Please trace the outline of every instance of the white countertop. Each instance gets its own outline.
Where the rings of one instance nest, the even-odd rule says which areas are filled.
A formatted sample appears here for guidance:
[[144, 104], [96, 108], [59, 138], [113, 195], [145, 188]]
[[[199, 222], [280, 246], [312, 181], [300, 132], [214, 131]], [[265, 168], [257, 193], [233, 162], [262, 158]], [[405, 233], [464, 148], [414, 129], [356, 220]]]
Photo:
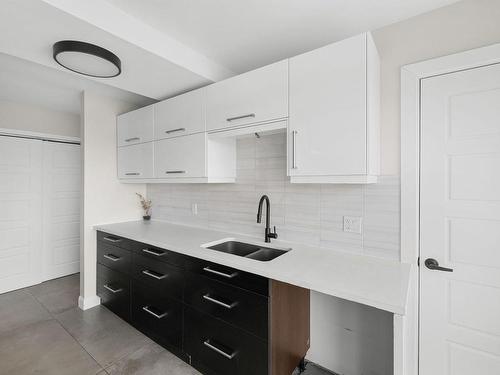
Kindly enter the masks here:
[[242, 241], [256, 242], [255, 238], [235, 234], [156, 221], [144, 222], [143, 220], [93, 226], [95, 229], [180, 253], [231, 267], [333, 296], [371, 306], [397, 314], [405, 315], [411, 265], [377, 258], [276, 240], [272, 240], [271, 246], [289, 248], [293, 249], [269, 262], [263, 262], [204, 248], [200, 245], [226, 238], [235, 238]]

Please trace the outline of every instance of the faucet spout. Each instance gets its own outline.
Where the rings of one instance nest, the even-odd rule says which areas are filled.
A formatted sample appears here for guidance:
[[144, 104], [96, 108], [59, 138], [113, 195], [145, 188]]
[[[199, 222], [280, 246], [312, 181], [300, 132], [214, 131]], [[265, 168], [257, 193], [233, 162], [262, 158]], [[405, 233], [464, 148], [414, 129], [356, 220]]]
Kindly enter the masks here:
[[272, 238], [276, 239], [278, 236], [276, 232], [276, 228], [274, 228], [274, 232], [271, 232], [270, 225], [270, 201], [268, 195], [264, 195], [260, 198], [259, 202], [257, 216], [257, 223], [261, 223], [262, 215], [262, 208], [264, 201], [266, 204], [266, 217], [265, 238], [265, 242], [270, 242], [271, 237]]

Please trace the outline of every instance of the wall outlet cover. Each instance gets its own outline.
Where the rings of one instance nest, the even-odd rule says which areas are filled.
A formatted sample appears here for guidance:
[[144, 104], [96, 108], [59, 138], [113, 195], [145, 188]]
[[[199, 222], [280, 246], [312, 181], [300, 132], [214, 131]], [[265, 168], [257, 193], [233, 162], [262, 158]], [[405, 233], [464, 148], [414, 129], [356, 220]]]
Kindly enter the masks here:
[[344, 232], [356, 233], [361, 234], [362, 228], [362, 218], [360, 217], [348, 216], [344, 216], [343, 219], [343, 228]]

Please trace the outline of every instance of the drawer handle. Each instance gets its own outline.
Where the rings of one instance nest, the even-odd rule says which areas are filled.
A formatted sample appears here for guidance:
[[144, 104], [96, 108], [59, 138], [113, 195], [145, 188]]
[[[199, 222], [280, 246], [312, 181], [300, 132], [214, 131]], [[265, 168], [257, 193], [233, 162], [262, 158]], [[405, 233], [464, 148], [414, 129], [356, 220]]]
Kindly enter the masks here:
[[108, 236], [106, 237], [105, 237], [102, 239], [113, 243], [117, 243], [123, 241], [121, 240], [123, 239], [114, 237]]
[[218, 271], [211, 268], [209, 267], [211, 266], [208, 266], [202, 269], [205, 271], [211, 273], [227, 278], [233, 278], [238, 275], [238, 272], [236, 271], [230, 274]]
[[292, 169], [297, 169], [297, 162], [296, 143], [297, 143], [296, 139], [297, 135], [297, 131], [293, 129], [292, 134]]
[[168, 315], [168, 313], [166, 312], [161, 313], [157, 313], [151, 310], [152, 307], [148, 306], [143, 306], [142, 309], [153, 316], [158, 319], [161, 319]]
[[210, 294], [206, 294], [202, 297], [206, 300], [218, 305], [225, 307], [225, 308], [230, 309], [234, 308], [237, 304], [237, 302], [234, 302], [230, 304], [225, 303], [210, 296]]
[[175, 128], [177, 129], [173, 129], [165, 131], [166, 134], [169, 134], [177, 132], [186, 131], [186, 129], [184, 128]]
[[123, 289], [122, 288], [114, 289], [110, 286], [107, 284], [106, 284], [102, 286], [104, 287], [104, 288], [111, 292], [115, 294], [121, 292]]
[[138, 141], [140, 140], [140, 137], [134, 137], [126, 139], [125, 138], [125, 142]]
[[167, 277], [167, 275], [165, 274], [161, 274], [154, 271], [148, 270], [143, 270], [142, 273], [155, 279], [160, 280], [161, 280]]
[[184, 174], [188, 172], [184, 170], [183, 170], [169, 170], [164, 172], [167, 174]]
[[104, 255], [103, 256], [103, 257], [114, 262], [118, 261], [122, 258], [117, 256], [116, 256], [113, 254], [106, 254]]
[[162, 256], [166, 254], [166, 252], [165, 251], [150, 249], [142, 249], [143, 252], [153, 255], [158, 256]]
[[225, 119], [227, 120], [225, 121], [229, 122], [241, 119], [250, 118], [254, 118], [255, 116], [255, 114], [253, 113], [249, 114], [233, 117]]
[[128, 172], [124, 174], [127, 176], [138, 176], [142, 174], [139, 172]]
[[221, 349], [216, 347], [211, 341], [212, 340], [208, 339], [202, 343], [204, 344], [204, 345], [212, 350], [228, 359], [231, 359], [236, 355], [236, 351], [232, 351], [231, 353], [228, 353]]

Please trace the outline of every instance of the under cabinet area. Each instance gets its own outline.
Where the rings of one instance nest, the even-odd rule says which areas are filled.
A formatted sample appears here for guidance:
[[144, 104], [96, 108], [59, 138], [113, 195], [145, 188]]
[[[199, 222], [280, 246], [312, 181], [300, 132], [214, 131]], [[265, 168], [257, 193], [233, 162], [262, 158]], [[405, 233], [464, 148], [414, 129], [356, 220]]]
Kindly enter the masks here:
[[309, 290], [272, 280], [249, 273], [102, 232], [97, 232], [98, 265], [97, 290], [103, 305], [204, 374], [209, 375], [290, 375], [309, 349]]

